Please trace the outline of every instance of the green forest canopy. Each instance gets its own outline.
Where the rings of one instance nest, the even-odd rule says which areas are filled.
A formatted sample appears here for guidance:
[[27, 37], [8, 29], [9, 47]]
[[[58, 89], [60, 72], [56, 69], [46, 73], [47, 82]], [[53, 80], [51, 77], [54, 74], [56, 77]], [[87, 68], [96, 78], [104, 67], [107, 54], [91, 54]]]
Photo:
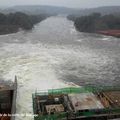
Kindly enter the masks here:
[[117, 29], [117, 30], [119, 29], [120, 31], [120, 17], [119, 15], [115, 15], [111, 14], [102, 16], [100, 13], [93, 13], [93, 14], [85, 16], [77, 17], [73, 16], [75, 15], [68, 16], [68, 18], [74, 21], [74, 24], [77, 29], [78, 30], [82, 32], [95, 32], [103, 30], [112, 30]]
[[0, 33], [11, 33], [17, 31], [18, 31], [19, 28], [21, 28], [25, 30], [29, 30], [33, 28], [34, 24], [38, 23], [47, 17], [48, 16], [43, 14], [39, 15], [28, 15], [24, 13], [19, 12], [7, 14], [0, 13]]

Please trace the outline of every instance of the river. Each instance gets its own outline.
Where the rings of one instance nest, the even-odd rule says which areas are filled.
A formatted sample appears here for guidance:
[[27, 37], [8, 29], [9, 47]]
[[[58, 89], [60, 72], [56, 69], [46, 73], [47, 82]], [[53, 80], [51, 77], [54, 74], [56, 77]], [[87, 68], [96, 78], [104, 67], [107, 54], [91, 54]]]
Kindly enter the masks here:
[[[18, 83], [17, 106], [17, 113], [32, 113], [32, 95], [36, 90], [40, 90], [52, 88], [59, 88], [68, 86], [65, 82], [72, 82], [78, 85], [120, 85], [120, 39], [108, 36], [94, 34], [82, 33], [76, 31], [74, 27], [73, 22], [68, 20], [65, 16], [54, 16], [47, 19], [36, 25], [33, 30], [25, 32], [24, 30], [14, 34], [4, 35], [0, 35], [0, 78], [6, 80], [14, 80], [14, 76], [17, 75], [18, 79]], [[15, 120], [33, 120], [33, 117], [18, 116]]]

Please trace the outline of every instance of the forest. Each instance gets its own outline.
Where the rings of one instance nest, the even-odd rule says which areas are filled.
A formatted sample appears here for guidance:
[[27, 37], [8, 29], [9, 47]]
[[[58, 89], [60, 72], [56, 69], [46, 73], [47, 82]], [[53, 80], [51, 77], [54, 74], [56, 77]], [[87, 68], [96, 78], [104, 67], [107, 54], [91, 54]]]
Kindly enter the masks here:
[[99, 13], [94, 13], [89, 15], [83, 16], [79, 16], [81, 17], [77, 16], [77, 17], [73, 15], [69, 15], [68, 18], [69, 19], [75, 22], [74, 23], [74, 24], [77, 30], [81, 32], [87, 32], [92, 33], [105, 30], [120, 30], [120, 15], [115, 15], [111, 14], [107, 15], [102, 15]]
[[13, 33], [19, 31], [19, 29], [27, 30], [31, 30], [34, 26], [34, 24], [38, 23], [45, 19], [47, 19], [45, 18], [49, 16], [45, 14], [35, 15], [28, 15], [24, 13], [20, 12], [15, 12], [17, 13], [12, 13], [6, 14], [0, 13], [0, 34], [4, 34]]

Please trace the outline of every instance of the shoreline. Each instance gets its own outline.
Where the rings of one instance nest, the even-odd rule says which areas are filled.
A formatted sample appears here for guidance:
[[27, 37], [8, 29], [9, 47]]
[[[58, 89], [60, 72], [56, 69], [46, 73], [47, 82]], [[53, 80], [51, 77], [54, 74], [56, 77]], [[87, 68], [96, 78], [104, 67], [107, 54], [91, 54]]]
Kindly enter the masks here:
[[99, 31], [96, 33], [108, 36], [117, 37], [115, 38], [120, 38], [120, 30], [102, 30], [104, 31]]
[[[0, 16], [1, 20], [0, 21], [0, 35], [3, 35], [15, 33], [19, 32], [21, 30], [27, 31], [32, 30], [37, 23], [39, 23], [49, 17], [49, 16], [45, 14], [41, 15], [28, 15], [24, 13], [20, 12], [17, 12], [12, 14], [10, 13], [6, 15], [1, 13]], [[5, 17], [4, 18], [4, 19], [1, 18]]]

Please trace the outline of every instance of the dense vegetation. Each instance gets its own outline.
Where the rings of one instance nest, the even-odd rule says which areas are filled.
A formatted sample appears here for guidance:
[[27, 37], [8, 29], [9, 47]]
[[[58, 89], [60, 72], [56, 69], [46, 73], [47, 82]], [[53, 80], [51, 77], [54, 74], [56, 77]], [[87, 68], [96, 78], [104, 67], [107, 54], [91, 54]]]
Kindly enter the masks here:
[[29, 30], [33, 28], [34, 24], [38, 23], [43, 20], [48, 16], [46, 15], [42, 15], [44, 14], [38, 15], [29, 15], [19, 12], [15, 12], [17, 13], [12, 13], [5, 15], [7, 14], [4, 14], [0, 13], [0, 34], [5, 34], [10, 33], [17, 32], [20, 28], [24, 30]]
[[68, 20], [69, 19], [74, 21], [74, 24], [78, 31], [79, 30], [81, 32], [91, 32], [89, 33], [97, 32], [103, 30], [116, 30], [114, 29], [120, 30], [120, 15], [113, 15], [111, 14], [102, 16], [100, 13], [93, 13], [93, 14], [85, 16], [77, 17], [76, 17], [73, 15], [68, 16]]

